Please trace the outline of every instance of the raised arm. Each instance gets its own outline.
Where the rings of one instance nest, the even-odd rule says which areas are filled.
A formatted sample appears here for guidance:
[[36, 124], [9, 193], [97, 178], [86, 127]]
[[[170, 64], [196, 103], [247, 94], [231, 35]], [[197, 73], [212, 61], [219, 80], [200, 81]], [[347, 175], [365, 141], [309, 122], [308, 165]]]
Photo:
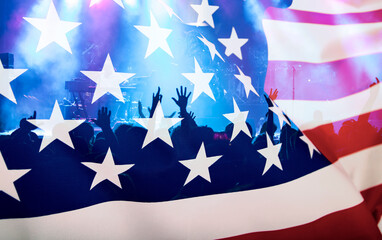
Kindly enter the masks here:
[[180, 110], [180, 117], [184, 118], [181, 123], [182, 125], [182, 127], [189, 127], [187, 128], [195, 127], [197, 126], [195, 120], [194, 122], [195, 117], [194, 113], [190, 112], [189, 114], [187, 111], [188, 100], [191, 94], [191, 92], [190, 91], [187, 95], [187, 88], [182, 86], [180, 88], [180, 93], [178, 87], [176, 90], [178, 99], [174, 98], [172, 98], [175, 103], [179, 106]]
[[150, 118], [152, 118], [154, 114], [154, 112], [158, 103], [162, 101], [162, 97], [163, 97], [160, 93], [160, 87], [158, 87], [158, 90], [156, 94], [154, 92], [153, 95], [152, 104], [151, 108], [149, 107], [148, 109], [150, 113]]
[[275, 131], [276, 131], [274, 124], [274, 117], [273, 113], [269, 108], [273, 106], [273, 100], [277, 99], [278, 91], [276, 88], [274, 92], [273, 93], [271, 88], [269, 96], [265, 94], [264, 95], [265, 98], [268, 105], [267, 120], [267, 127], [266, 131], [272, 139], [273, 139]]
[[117, 139], [114, 133], [111, 128], [110, 123], [111, 111], [106, 107], [102, 107], [102, 108], [98, 110], [98, 114], [97, 119], [93, 120], [95, 124], [99, 126], [102, 130], [105, 136], [106, 141], [108, 142], [113, 152], [118, 153], [120, 149]]

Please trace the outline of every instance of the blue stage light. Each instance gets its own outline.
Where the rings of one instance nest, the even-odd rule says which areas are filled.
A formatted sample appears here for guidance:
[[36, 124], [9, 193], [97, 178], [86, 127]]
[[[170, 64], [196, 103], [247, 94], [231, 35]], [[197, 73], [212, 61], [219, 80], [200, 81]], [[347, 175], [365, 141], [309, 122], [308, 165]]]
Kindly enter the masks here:
[[66, 0], [66, 3], [69, 8], [72, 8], [78, 6], [80, 4], [80, 0]]
[[138, 5], [138, 0], [125, 0], [125, 2], [126, 6], [134, 8]]

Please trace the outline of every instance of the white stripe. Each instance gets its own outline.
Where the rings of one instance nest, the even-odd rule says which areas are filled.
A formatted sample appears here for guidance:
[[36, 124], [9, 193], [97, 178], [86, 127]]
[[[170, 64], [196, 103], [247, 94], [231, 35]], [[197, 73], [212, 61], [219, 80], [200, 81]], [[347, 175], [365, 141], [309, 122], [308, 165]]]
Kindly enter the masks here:
[[296, 100], [276, 100], [277, 105], [281, 108], [302, 131], [308, 130], [325, 124], [343, 120], [346, 119], [382, 109], [382, 84], [378, 84], [363, 91], [340, 99], [329, 101], [318, 101]]
[[110, 202], [75, 211], [47, 216], [27, 219], [20, 219], [0, 220], [0, 239], [7, 239], [164, 239], [213, 239], [255, 232], [282, 229], [309, 223], [328, 214], [353, 207], [361, 203], [363, 199], [345, 174], [334, 165], [331, 165], [291, 182], [276, 186], [262, 189], [243, 192], [217, 195], [160, 203]]
[[382, 9], [382, 1], [378, 0], [322, 0], [316, 1], [318, 0], [294, 0], [290, 8], [291, 9], [306, 11], [323, 13], [330, 14], [358, 13], [373, 11], [377, 10]]
[[274, 61], [295, 61], [315, 63], [323, 63], [359, 56], [372, 54], [382, 52], [382, 46], [380, 37], [382, 34], [382, 23], [349, 24], [345, 25], [329, 25], [313, 24], [293, 22], [288, 22], [264, 19], [263, 22], [264, 30], [267, 37], [269, 50], [269, 60]]
[[341, 158], [335, 164], [339, 164], [343, 166], [344, 169], [350, 177], [358, 190], [362, 191], [382, 184], [382, 144], [377, 146], [366, 149]]

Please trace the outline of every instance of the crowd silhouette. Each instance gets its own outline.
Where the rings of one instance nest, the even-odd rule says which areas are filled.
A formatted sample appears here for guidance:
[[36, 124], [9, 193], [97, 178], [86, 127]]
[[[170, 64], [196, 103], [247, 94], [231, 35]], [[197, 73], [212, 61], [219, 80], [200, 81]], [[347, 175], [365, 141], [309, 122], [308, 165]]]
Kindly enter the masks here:
[[[39, 201], [41, 205], [39, 214], [53, 212], [53, 206], [58, 207], [57, 200], [66, 202], [60, 210], [64, 211], [73, 207], [78, 208], [108, 200], [128, 200], [146, 202], [163, 201], [260, 188], [275, 185], [293, 180], [330, 164], [324, 156], [317, 152], [311, 158], [307, 144], [300, 137], [304, 134], [291, 124], [285, 124], [281, 127], [274, 123], [276, 115], [269, 109], [259, 134], [255, 135], [251, 125], [247, 123], [250, 136], [242, 131], [232, 140], [234, 123], [228, 124], [223, 132], [215, 132], [210, 126], [197, 126], [195, 113], [186, 111], [190, 94], [187, 88], [181, 87], [175, 91], [177, 96], [172, 98], [179, 108], [179, 118], [182, 118], [181, 123], [170, 129], [172, 146], [158, 138], [142, 148], [148, 130], [136, 124], [121, 124], [112, 129], [111, 124], [112, 111], [105, 107], [99, 109], [97, 118], [89, 122], [85, 122], [69, 133], [75, 149], [59, 141], [55, 140], [40, 152], [41, 138], [32, 131], [37, 128], [24, 118], [20, 122], [20, 127], [7, 138], [2, 140], [0, 146], [2, 154], [7, 161], [8, 168], [23, 169], [33, 169], [34, 174], [40, 174], [46, 182], [29, 182], [42, 186], [28, 193], [22, 193], [24, 199]], [[116, 165], [127, 164], [135, 164], [131, 169], [119, 175], [121, 189], [110, 183], [103, 183], [90, 190], [90, 185], [96, 173], [80, 163], [85, 162], [102, 163], [109, 148]], [[185, 185], [185, 182], [190, 170], [179, 162], [183, 160], [195, 159], [202, 144], [204, 144], [207, 156], [221, 156], [218, 161], [209, 167], [211, 182], [199, 176]], [[368, 123], [368, 115], [363, 115], [357, 121], [351, 120], [345, 121], [338, 134], [331, 132], [332, 136], [326, 135], [330, 140], [354, 133], [350, 128], [358, 128], [362, 124], [380, 138], [382, 133]], [[282, 144], [278, 155], [283, 169], [273, 166], [264, 174], [264, 168], [267, 159], [257, 150], [267, 148], [267, 134], [274, 144]], [[159, 87], [157, 92], [153, 94], [152, 103], [149, 109], [149, 118], [153, 118], [156, 107], [163, 97]], [[279, 92], [271, 90], [270, 94], [264, 96], [269, 108], [273, 106]], [[14, 212], [3, 211], [3, 217], [14, 216]], [[145, 118], [141, 104], [139, 108], [139, 118]], [[94, 124], [102, 130], [95, 135]], [[28, 119], [36, 119], [36, 111]], [[28, 208], [26, 200], [25, 205], [20, 214]], [[274, 137], [278, 129], [280, 133], [279, 137]], [[350, 140], [360, 136], [348, 136]], [[338, 151], [344, 151], [340, 146]], [[79, 195], [73, 196], [73, 192]]]

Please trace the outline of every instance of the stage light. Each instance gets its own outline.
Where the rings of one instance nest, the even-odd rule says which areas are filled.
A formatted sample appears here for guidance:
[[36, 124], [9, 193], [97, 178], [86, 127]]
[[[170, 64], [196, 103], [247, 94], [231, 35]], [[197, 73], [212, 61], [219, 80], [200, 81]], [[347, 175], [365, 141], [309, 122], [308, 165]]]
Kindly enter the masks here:
[[103, 0], [91, 0], [90, 7], [92, 7], [94, 5], [98, 4]]
[[138, 7], [138, 0], [124, 0], [125, 4], [125, 6], [130, 8], [134, 9]]
[[66, 0], [66, 2], [67, 6], [71, 8], [77, 6], [79, 4], [79, 0]]

